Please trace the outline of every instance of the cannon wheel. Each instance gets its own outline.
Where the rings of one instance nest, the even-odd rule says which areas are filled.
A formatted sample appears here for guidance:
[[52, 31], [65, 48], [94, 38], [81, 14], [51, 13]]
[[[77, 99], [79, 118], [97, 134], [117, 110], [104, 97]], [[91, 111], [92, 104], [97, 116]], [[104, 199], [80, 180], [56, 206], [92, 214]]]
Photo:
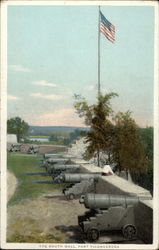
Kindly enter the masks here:
[[98, 239], [100, 234], [99, 233], [98, 229], [94, 228], [92, 228], [88, 230], [87, 233], [87, 239], [92, 242], [93, 241], [99, 240]]
[[130, 240], [135, 238], [137, 234], [137, 230], [135, 226], [130, 224], [129, 225], [125, 225], [122, 230], [122, 231], [124, 238], [129, 239]]
[[69, 201], [70, 200], [73, 200], [75, 197], [76, 196], [72, 193], [71, 192], [68, 196]]

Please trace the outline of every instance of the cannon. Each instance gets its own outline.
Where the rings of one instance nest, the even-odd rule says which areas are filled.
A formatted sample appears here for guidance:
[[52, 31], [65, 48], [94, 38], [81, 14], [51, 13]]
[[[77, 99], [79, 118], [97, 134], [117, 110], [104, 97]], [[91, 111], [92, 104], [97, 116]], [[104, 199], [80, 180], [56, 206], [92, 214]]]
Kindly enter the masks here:
[[43, 161], [44, 159], [44, 161], [49, 158], [62, 158], [64, 154], [54, 153], [46, 153], [48, 154], [44, 154], [42, 155], [44, 156], [37, 159]]
[[63, 191], [62, 191], [66, 198], [70, 200], [80, 197], [81, 195], [86, 193], [95, 191], [96, 187], [97, 186], [95, 186], [98, 181], [98, 180], [101, 175], [101, 173], [63, 173], [56, 177], [55, 177], [53, 181], [33, 181], [33, 183], [44, 184], [51, 184], [64, 183], [68, 183], [69, 185], [64, 188]]
[[27, 153], [30, 154], [35, 154], [39, 152], [39, 146], [35, 145], [31, 145], [28, 149]]
[[65, 156], [66, 157], [71, 157], [69, 154], [65, 153], [47, 153], [43, 155], [44, 160], [45, 159], [49, 158], [53, 158], [56, 157], [54, 158], [59, 157], [61, 158]]
[[42, 161], [44, 162], [39, 162], [43, 164], [41, 165], [39, 165], [36, 167], [45, 168], [47, 172], [51, 171], [51, 173], [53, 168], [54, 170], [54, 166], [57, 165], [73, 165], [70, 159], [64, 158], [58, 158], [52, 159], [54, 158], [47, 158], [49, 159]]
[[56, 157], [63, 157], [63, 154], [55, 153], [47, 153], [43, 155], [43, 157], [44, 159]]
[[61, 182], [70, 183], [78, 183], [82, 181], [87, 180], [94, 179], [96, 182], [101, 175], [101, 173], [76, 173], [70, 174], [66, 173], [68, 174], [63, 174], [59, 176], [59, 178]]
[[11, 148], [10, 146], [9, 152], [20, 152], [21, 150], [21, 148], [22, 144], [18, 143], [14, 144], [11, 144]]
[[81, 165], [76, 165], [70, 164], [72, 165], [62, 164], [64, 165], [54, 164], [56, 165], [46, 166], [40, 166], [42, 167], [46, 167], [47, 172], [28, 172], [24, 174], [29, 175], [34, 175], [49, 176], [55, 177], [59, 175], [64, 172], [76, 172], [80, 169]]
[[42, 163], [43, 161], [46, 162], [49, 160], [47, 159], [54, 158], [52, 159], [59, 158], [67, 158], [65, 157], [70, 158], [72, 158], [72, 156], [68, 154], [64, 153], [46, 153], [48, 154], [44, 154], [43, 157], [37, 159], [41, 161]]
[[39, 162], [39, 163], [43, 163], [44, 165], [49, 164], [58, 164], [56, 163], [65, 164], [69, 163], [67, 164], [71, 163], [71, 160], [68, 158], [48, 158], [44, 160]]
[[137, 229], [135, 225], [134, 214], [134, 207], [139, 201], [153, 199], [150, 197], [142, 197], [122, 195], [98, 194], [92, 193], [88, 193], [85, 195], [81, 196], [80, 201], [79, 199], [80, 204], [84, 204], [85, 207], [91, 209], [88, 211], [86, 211], [84, 215], [78, 217], [78, 224], [89, 241], [97, 241], [100, 236], [101, 232], [107, 231], [120, 230], [125, 238], [129, 240], [135, 239], [137, 235]]
[[55, 164], [53, 165], [49, 164], [44, 167], [46, 167], [46, 171], [51, 174], [56, 172], [60, 172], [60, 173], [65, 171], [66, 172], [73, 173], [71, 172], [76, 172], [80, 169], [81, 165], [69, 164]]

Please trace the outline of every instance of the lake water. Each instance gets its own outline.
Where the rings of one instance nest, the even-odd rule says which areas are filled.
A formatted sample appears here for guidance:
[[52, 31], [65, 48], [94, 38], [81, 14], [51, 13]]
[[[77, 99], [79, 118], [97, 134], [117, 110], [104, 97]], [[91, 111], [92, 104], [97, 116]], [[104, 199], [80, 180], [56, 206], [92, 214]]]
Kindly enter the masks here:
[[48, 142], [49, 140], [49, 138], [47, 138], [35, 137], [36, 138], [33, 137], [28, 139], [32, 140], [30, 141], [35, 141]]

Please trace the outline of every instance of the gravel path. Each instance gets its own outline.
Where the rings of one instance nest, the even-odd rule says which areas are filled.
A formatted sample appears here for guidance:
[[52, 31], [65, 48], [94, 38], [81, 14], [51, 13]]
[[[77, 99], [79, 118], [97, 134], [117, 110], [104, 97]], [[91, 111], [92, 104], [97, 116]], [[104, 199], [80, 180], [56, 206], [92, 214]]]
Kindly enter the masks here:
[[9, 171], [7, 171], [7, 198], [8, 202], [9, 200], [12, 196], [14, 193], [16, 189], [17, 183], [16, 176], [15, 178], [14, 174]]

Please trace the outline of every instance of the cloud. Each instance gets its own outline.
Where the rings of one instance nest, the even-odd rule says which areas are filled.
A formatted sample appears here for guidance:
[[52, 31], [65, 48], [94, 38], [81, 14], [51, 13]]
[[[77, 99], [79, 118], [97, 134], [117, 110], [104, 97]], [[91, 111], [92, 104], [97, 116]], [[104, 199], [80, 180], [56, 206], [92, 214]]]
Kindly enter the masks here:
[[98, 88], [94, 85], [88, 85], [86, 88], [91, 91], [96, 90]]
[[7, 98], [9, 100], [18, 100], [22, 98], [16, 96], [10, 95], [8, 95]]
[[65, 108], [57, 110], [52, 113], [44, 114], [36, 118], [36, 120], [34, 123], [34, 125], [43, 126], [76, 126], [81, 127], [85, 126], [84, 124], [84, 120], [81, 118], [76, 114], [74, 109], [70, 108]]
[[51, 100], [56, 100], [63, 99], [63, 96], [51, 94], [52, 95], [46, 95], [39, 93], [31, 93], [30, 96], [32, 97], [44, 99]]
[[44, 86], [52, 87], [56, 87], [56, 84], [54, 83], [50, 83], [45, 81], [45, 80], [42, 80], [38, 81], [32, 82], [33, 85]]
[[21, 65], [9, 65], [9, 68], [14, 71], [25, 72], [31, 72], [31, 70]]

